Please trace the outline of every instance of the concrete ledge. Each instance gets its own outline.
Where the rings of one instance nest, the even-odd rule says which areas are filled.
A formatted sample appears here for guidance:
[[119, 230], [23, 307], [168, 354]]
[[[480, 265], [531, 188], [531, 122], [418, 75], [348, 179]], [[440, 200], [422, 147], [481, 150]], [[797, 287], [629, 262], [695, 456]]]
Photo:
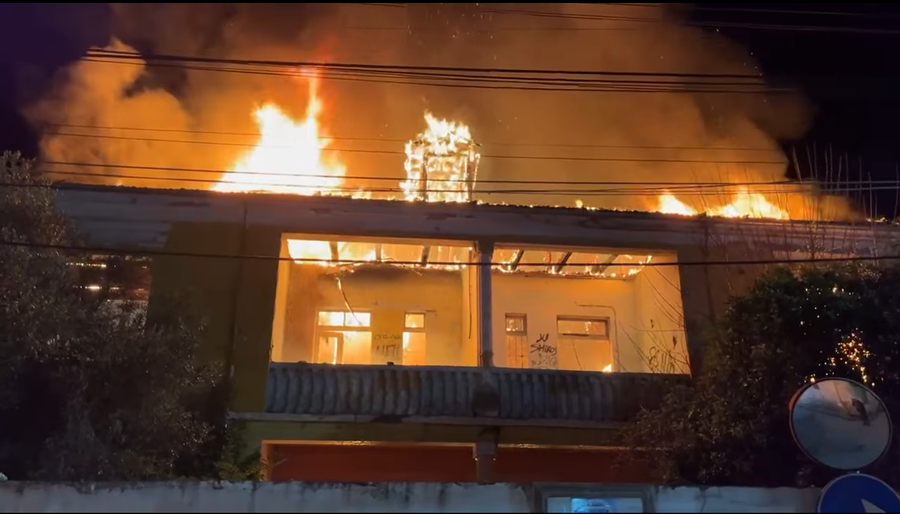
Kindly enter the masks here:
[[524, 485], [502, 484], [482, 485], [450, 483], [379, 483], [375, 484], [206, 482], [103, 483], [79, 485], [19, 482], [0, 483], [0, 512], [539, 512], [545, 509], [549, 498], [560, 498], [555, 503], [567, 503], [566, 497], [624, 498], [641, 499], [644, 512], [814, 512], [819, 492], [814, 489], [704, 488], [690, 487], [666, 488], [653, 486], [607, 487], [600, 485], [567, 486], [563, 489], [544, 484]]
[[581, 429], [608, 430], [617, 430], [623, 427], [626, 423], [614, 422], [599, 422], [568, 420], [527, 419], [506, 419], [490, 417], [428, 417], [418, 416], [396, 417], [364, 415], [318, 415], [296, 414], [262, 413], [241, 413], [233, 412], [228, 415], [230, 419], [245, 421], [311, 423], [414, 423], [445, 425], [469, 425], [487, 427], [520, 426], [525, 427], [568, 428]]
[[421, 366], [369, 365], [339, 365], [300, 363], [271, 363], [267, 378], [265, 411], [270, 414], [330, 416], [350, 416], [354, 420], [401, 420], [409, 418], [471, 419], [492, 419], [486, 425], [512, 424], [534, 426], [572, 426], [602, 428], [605, 424], [626, 422], [643, 409], [657, 407], [665, 392], [675, 385], [690, 383], [687, 375], [636, 373], [606, 373], [533, 369]]

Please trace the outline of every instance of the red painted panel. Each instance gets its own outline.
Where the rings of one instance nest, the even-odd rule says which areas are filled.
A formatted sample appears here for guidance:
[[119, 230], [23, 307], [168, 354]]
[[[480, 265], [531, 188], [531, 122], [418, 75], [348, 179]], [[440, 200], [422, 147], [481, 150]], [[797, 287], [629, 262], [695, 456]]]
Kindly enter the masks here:
[[[270, 471], [270, 480], [355, 482], [406, 481], [436, 482], [475, 482], [475, 464], [470, 446], [407, 446], [395, 445], [359, 446], [337, 445], [276, 445], [271, 448], [270, 458], [276, 463]], [[617, 451], [540, 448], [499, 448], [496, 464], [496, 481], [518, 483], [541, 482], [640, 483], [652, 482], [652, 475], [644, 468], [636, 463], [621, 462]]]

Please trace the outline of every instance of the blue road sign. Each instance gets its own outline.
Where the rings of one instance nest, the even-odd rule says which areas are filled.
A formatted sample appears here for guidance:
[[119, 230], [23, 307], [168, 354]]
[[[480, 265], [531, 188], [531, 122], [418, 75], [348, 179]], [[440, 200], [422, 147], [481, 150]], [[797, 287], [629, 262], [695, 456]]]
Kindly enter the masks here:
[[888, 484], [872, 476], [858, 473], [853, 473], [836, 478], [827, 484], [821, 493], [818, 508], [818, 513], [900, 513], [900, 497]]

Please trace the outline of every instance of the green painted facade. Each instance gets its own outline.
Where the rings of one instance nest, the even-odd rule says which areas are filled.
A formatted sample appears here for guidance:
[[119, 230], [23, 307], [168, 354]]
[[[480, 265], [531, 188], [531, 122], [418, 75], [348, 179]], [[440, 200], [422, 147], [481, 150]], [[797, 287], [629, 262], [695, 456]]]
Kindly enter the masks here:
[[[238, 413], [257, 413], [265, 411], [265, 390], [270, 355], [280, 251], [282, 247], [282, 227], [220, 223], [191, 223], [173, 224], [162, 255], [153, 258], [152, 269], [151, 316], [156, 295], [172, 292], [188, 293], [195, 311], [208, 323], [201, 358], [224, 363], [226, 371], [232, 369], [234, 388], [232, 410]], [[477, 436], [479, 427], [408, 424], [395, 425], [387, 424], [248, 422], [247, 452], [257, 451], [264, 440], [361, 440], [444, 441], [473, 442]], [[737, 292], [722, 286], [742, 274], [740, 270], [697, 266], [680, 266], [685, 321], [692, 366], [695, 370], [708, 328], [730, 293]], [[609, 435], [593, 430], [551, 430], [519, 427], [502, 429], [511, 444], [554, 444], [566, 438], [586, 445], [602, 443]], [[693, 247], [673, 248], [682, 262], [721, 259], [721, 249]]]
[[[153, 295], [176, 292], [188, 295], [196, 312], [206, 323], [205, 339], [201, 352], [202, 359], [221, 362], [233, 372], [234, 395], [233, 410], [237, 412], [259, 412], [264, 410], [266, 378], [268, 367], [278, 263], [277, 259], [281, 245], [281, 231], [270, 227], [235, 224], [209, 223], [180, 223], [173, 226], [164, 249], [165, 254], [154, 258], [152, 266], [153, 290], [150, 303], [152, 316]], [[203, 257], [196, 254], [222, 256], [218, 257]], [[233, 258], [237, 255], [249, 257]]]

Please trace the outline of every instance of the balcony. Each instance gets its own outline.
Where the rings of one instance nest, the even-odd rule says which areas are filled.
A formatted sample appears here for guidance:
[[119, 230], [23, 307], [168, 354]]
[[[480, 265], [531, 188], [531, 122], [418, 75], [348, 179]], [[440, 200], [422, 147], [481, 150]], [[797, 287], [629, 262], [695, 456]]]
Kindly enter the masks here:
[[[493, 247], [490, 243], [428, 240], [329, 240], [284, 234], [276, 297], [265, 408], [264, 419], [288, 421], [429, 423], [447, 425], [599, 428], [627, 421], [643, 408], [652, 408], [674, 384], [690, 380], [678, 272], [672, 252], [630, 253], [627, 249], [541, 248], [517, 245]], [[651, 259], [660, 266], [642, 272]]]
[[663, 394], [674, 385], [688, 382], [685, 375], [637, 373], [604, 373], [531, 369], [373, 365], [341, 365], [298, 363], [272, 363], [269, 370], [266, 393], [266, 414], [322, 420], [369, 422], [409, 421], [439, 423], [461, 423], [486, 422], [495, 425], [568, 426], [594, 426], [613, 425], [627, 421], [643, 408], [651, 408], [658, 404]]

